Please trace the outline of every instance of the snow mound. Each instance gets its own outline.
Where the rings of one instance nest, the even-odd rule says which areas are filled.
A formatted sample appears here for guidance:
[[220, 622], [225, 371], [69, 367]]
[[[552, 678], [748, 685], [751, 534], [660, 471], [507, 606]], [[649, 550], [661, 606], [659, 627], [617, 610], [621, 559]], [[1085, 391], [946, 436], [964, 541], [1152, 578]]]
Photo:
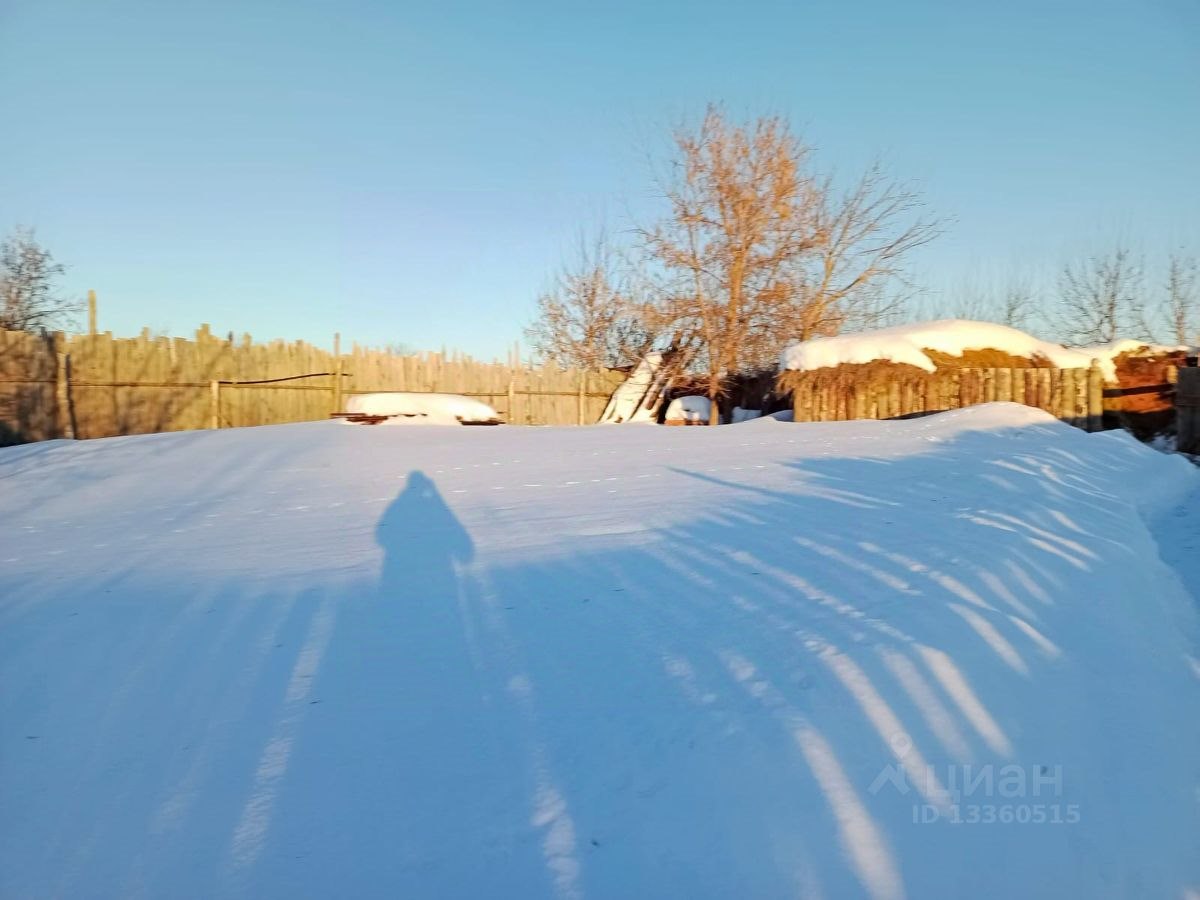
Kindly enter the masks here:
[[629, 897], [985, 898], [1189, 898], [1200, 890], [1200, 623], [1186, 584], [1200, 585], [1200, 471], [1121, 436], [1086, 434], [1024, 405], [988, 404], [918, 419], [789, 425], [772, 415], [736, 428], [351, 428], [328, 422], [48, 443], [0, 449], [0, 811], [0, 897], [492, 897], [558, 900]]
[[409, 424], [414, 422], [422, 424], [471, 424], [494, 423], [500, 421], [498, 413], [486, 403], [460, 395], [406, 392], [382, 392], [350, 396], [347, 402], [347, 412], [366, 415], [397, 417], [389, 420], [389, 424]]
[[668, 422], [682, 421], [686, 422], [707, 423], [710, 417], [711, 405], [709, 398], [701, 396], [684, 396], [673, 399], [667, 409], [664, 420]]
[[993, 349], [1028, 359], [1040, 354], [1058, 368], [1086, 368], [1096, 359], [1108, 380], [1116, 380], [1115, 358], [1123, 353], [1145, 347], [1156, 352], [1167, 352], [1176, 348], [1157, 346], [1134, 340], [1120, 340], [1090, 347], [1072, 348], [1038, 339], [1017, 329], [993, 323], [954, 319], [902, 325], [872, 331], [813, 339], [790, 345], [782, 354], [780, 369], [802, 371], [848, 364], [862, 364], [880, 360], [912, 365], [929, 372], [937, 370], [934, 361], [924, 352], [925, 348], [954, 356], [962, 356], [965, 351]]

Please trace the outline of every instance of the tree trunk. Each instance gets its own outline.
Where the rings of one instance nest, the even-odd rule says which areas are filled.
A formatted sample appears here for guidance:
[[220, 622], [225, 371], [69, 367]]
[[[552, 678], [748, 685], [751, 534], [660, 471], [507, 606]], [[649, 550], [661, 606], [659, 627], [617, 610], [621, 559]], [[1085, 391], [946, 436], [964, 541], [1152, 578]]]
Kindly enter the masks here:
[[719, 393], [720, 377], [714, 373], [710, 375], [710, 381], [708, 391], [708, 396], [710, 401], [709, 426], [715, 426], [720, 424], [720, 417], [717, 399]]

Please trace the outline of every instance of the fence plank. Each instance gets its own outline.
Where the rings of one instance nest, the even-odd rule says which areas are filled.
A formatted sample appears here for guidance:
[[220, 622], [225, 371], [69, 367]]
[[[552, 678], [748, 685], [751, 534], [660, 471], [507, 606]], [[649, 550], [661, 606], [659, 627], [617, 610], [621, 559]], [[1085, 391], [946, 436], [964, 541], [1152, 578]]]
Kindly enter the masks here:
[[1060, 420], [1070, 423], [1073, 417], [1073, 408], [1075, 392], [1075, 374], [1073, 369], [1058, 370], [1059, 380], [1058, 402], [1054, 413]]
[[850, 389], [852, 396], [852, 410], [853, 418], [858, 419], [864, 419], [868, 417], [868, 400], [865, 388], [861, 385], [852, 385]]
[[1061, 417], [1063, 389], [1063, 370], [1051, 370], [1050, 377], [1050, 400], [1046, 410], [1057, 417]]
[[1051, 370], [1040, 368], [1032, 370], [1035, 383], [1033, 405], [1040, 409], [1047, 411], [1051, 409], [1051, 388], [1050, 384]]
[[1011, 385], [1010, 400], [1016, 403], [1027, 404], [1028, 400], [1027, 396], [1028, 384], [1029, 370], [1020, 368], [1014, 368], [1010, 370], [1011, 372]]
[[58, 431], [67, 439], [75, 439], [75, 431], [71, 413], [71, 363], [70, 354], [61, 349], [64, 345], [62, 334], [56, 334], [54, 342], [57, 360], [56, 373], [56, 401], [58, 417]]
[[1008, 368], [1001, 368], [996, 371], [994, 379], [995, 389], [995, 397], [996, 401], [1012, 402], [1018, 384], [1024, 384], [1020, 380], [1019, 370]]

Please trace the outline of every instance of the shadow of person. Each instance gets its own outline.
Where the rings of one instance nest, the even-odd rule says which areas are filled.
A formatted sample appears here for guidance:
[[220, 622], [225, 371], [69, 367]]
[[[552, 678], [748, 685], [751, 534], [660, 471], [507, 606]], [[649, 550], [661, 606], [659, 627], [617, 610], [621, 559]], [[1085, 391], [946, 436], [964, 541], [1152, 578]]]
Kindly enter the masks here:
[[408, 475], [405, 489], [391, 502], [376, 526], [376, 540], [384, 554], [379, 583], [380, 600], [444, 602], [457, 596], [454, 565], [469, 563], [473, 556], [474, 546], [468, 533], [446, 505], [433, 481], [421, 471], [415, 470]]
[[432, 480], [420, 470], [409, 473], [404, 490], [391, 502], [376, 525], [375, 536], [383, 555], [375, 602], [376, 633], [371, 638], [383, 654], [390, 652], [402, 657], [382, 661], [392, 674], [405, 673], [403, 688], [408, 701], [424, 695], [429, 704], [436, 704], [447, 689], [453, 689], [471, 676], [472, 664], [459, 570], [473, 559], [474, 545], [468, 533], [449, 508]]
[[[415, 470], [375, 525], [375, 538], [382, 555], [377, 584], [348, 597], [337, 609], [337, 625], [311, 694], [317, 704], [305, 718], [276, 827], [279, 846], [311, 846], [317, 833], [326, 858], [356, 860], [355, 895], [427, 896], [433, 883], [441, 895], [474, 895], [458, 847], [487, 847], [484, 836], [472, 834], [472, 823], [495, 822], [497, 807], [525, 813], [513, 780], [520, 767], [507, 750], [504, 711], [488, 697], [497, 691], [476, 651], [467, 567], [474, 556], [474, 543], [429, 477]], [[344, 866], [325, 871], [309, 868], [294, 892], [307, 895], [346, 894]]]

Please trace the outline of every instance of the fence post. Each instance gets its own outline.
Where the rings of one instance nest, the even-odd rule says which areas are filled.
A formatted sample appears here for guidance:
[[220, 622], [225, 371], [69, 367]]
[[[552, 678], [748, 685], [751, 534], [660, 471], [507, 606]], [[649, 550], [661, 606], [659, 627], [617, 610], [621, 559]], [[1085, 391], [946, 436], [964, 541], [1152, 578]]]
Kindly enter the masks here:
[[514, 380], [510, 378], [507, 389], [507, 404], [506, 415], [509, 425], [515, 424], [514, 408], [515, 406], [515, 384]]
[[94, 335], [97, 333], [97, 302], [95, 290], [88, 290], [88, 335]]
[[336, 413], [341, 411], [342, 403], [342, 362], [340, 346], [340, 333], [335, 333], [333, 347], [335, 359], [332, 396], [333, 408], [331, 412]]
[[212, 380], [210, 383], [210, 429], [220, 429], [220, 380]]
[[1104, 377], [1098, 359], [1093, 359], [1088, 371], [1087, 406], [1087, 431], [1092, 432], [1098, 432], [1103, 430], [1103, 414], [1104, 408], [1103, 397]]
[[[58, 410], [58, 426], [64, 437], [68, 439], [75, 439], [75, 425], [70, 382], [71, 374], [71, 359], [69, 354], [60, 350], [57, 354], [56, 399]], [[62, 346], [62, 334], [56, 336], [55, 345]]]
[[585, 412], [586, 371], [581, 370], [579, 376], [578, 394], [577, 415], [577, 424], [582, 426], [584, 424]]

